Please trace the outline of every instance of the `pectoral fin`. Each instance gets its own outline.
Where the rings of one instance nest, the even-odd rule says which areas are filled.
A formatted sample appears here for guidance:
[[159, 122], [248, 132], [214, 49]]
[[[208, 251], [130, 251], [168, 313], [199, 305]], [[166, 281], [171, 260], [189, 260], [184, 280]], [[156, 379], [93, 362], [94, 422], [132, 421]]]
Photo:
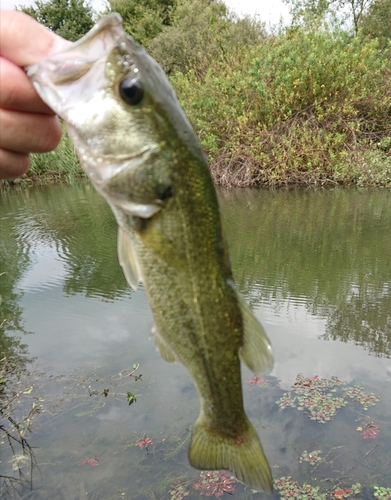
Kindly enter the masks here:
[[170, 348], [164, 340], [158, 330], [155, 324], [154, 324], [152, 328], [151, 333], [153, 335], [155, 335], [155, 343], [156, 347], [160, 354], [163, 360], [167, 362], [173, 362], [177, 361], [177, 360], [174, 354]]
[[245, 301], [242, 296], [238, 293], [238, 298], [243, 320], [244, 332], [243, 345], [239, 352], [239, 355], [242, 361], [255, 373], [267, 373], [272, 370], [274, 361], [270, 342], [261, 324], [256, 318]]
[[119, 262], [122, 268], [127, 281], [133, 290], [137, 289], [138, 285], [141, 281], [141, 274], [140, 267], [138, 262], [136, 253], [131, 239], [129, 235], [123, 228], [119, 227], [118, 234], [118, 239], [117, 246]]

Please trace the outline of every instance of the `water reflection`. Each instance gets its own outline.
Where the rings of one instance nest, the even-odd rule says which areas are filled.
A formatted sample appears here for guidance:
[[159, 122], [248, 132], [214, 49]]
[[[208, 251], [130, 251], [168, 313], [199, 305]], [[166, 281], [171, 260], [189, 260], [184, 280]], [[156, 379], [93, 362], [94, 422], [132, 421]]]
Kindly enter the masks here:
[[116, 256], [116, 240], [117, 226], [105, 202], [88, 184], [69, 187], [53, 186], [36, 190], [27, 190], [16, 193], [8, 192], [3, 194], [1, 209], [4, 216], [0, 212], [2, 231], [5, 236], [1, 255], [18, 256], [18, 265], [23, 265], [19, 257], [22, 253], [31, 264], [27, 273], [19, 283], [20, 288], [28, 288], [54, 285], [64, 279], [63, 290], [69, 294], [84, 293], [87, 297], [97, 295], [109, 300], [129, 294], [128, 288]]
[[[170, 498], [170, 485], [182, 479], [195, 482], [199, 474], [189, 467], [187, 459], [188, 430], [198, 413], [197, 394], [185, 369], [177, 364], [167, 364], [158, 357], [148, 336], [153, 321], [142, 288], [135, 294], [128, 289], [116, 256], [116, 225], [106, 204], [88, 184], [3, 192], [0, 207], [0, 274], [1, 313], [0, 351], [18, 355], [22, 367], [28, 365], [27, 355], [37, 358], [38, 371], [45, 374], [42, 383], [25, 379], [39, 396], [44, 395], [43, 411], [31, 437], [40, 467], [39, 490], [28, 495], [28, 499], [78, 498]], [[341, 477], [348, 471], [352, 479], [370, 484], [375, 473], [384, 486], [389, 479], [391, 392], [390, 330], [391, 236], [391, 203], [388, 191], [282, 192], [233, 190], [219, 192], [234, 272], [238, 286], [264, 324], [274, 345], [276, 364], [267, 389], [244, 387], [245, 406], [261, 437], [276, 478], [288, 474], [303, 482], [314, 478], [297, 459], [304, 450], [321, 449], [330, 454], [330, 464], [316, 472], [316, 478]], [[382, 395], [382, 399], [369, 416], [381, 425], [379, 447], [370, 455], [371, 463], [359, 461], [375, 445], [363, 440], [357, 430], [357, 419], [368, 418], [354, 408], [340, 410], [341, 418], [323, 426], [304, 417], [303, 412], [280, 410], [276, 402], [285, 390], [291, 389], [298, 373], [329, 378], [334, 375]], [[143, 378], [117, 387], [118, 374], [140, 360]], [[134, 445], [145, 433], [155, 439], [149, 454]], [[251, 492], [238, 485], [233, 497], [248, 498]], [[131, 407], [126, 400], [127, 390], [140, 395]], [[96, 469], [81, 463], [96, 456], [100, 462]], [[1, 458], [9, 468], [11, 457]], [[252, 375], [244, 368], [244, 380]], [[198, 498], [193, 491], [188, 498]]]
[[325, 320], [325, 332], [322, 338], [354, 343], [363, 346], [378, 356], [391, 357], [391, 293], [390, 289], [391, 271], [391, 197], [387, 191], [285, 191], [220, 191], [220, 198], [235, 276], [242, 291], [253, 306], [260, 304], [273, 308], [277, 313], [284, 308], [298, 311], [304, 309], [311, 315]]

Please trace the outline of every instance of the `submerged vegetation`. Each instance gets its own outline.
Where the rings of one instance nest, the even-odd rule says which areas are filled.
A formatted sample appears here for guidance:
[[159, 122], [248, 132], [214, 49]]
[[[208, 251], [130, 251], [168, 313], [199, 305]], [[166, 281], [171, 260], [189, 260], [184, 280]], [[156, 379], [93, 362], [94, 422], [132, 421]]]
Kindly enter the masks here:
[[[214, 181], [220, 185], [252, 186], [325, 185], [391, 186], [391, 51], [389, 21], [390, 3], [386, 0], [329, 1], [307, 0], [285, 0], [291, 5], [292, 21], [290, 26], [275, 26], [270, 33], [258, 18], [239, 17], [230, 11], [223, 2], [203, 0], [109, 0], [107, 11], [117, 11], [123, 16], [125, 29], [151, 53], [167, 72], [182, 104], [209, 158]], [[45, 3], [38, 0], [35, 7], [21, 8], [55, 31], [73, 39], [89, 29], [92, 22], [100, 16], [83, 0], [50, 0]], [[32, 179], [62, 179], [82, 174], [70, 141], [66, 136], [56, 152], [45, 155], [34, 155], [32, 168], [27, 175]], [[72, 13], [76, 8], [83, 21], [74, 33]]]
[[[0, 474], [0, 495], [5, 498], [24, 498], [23, 494], [39, 485], [39, 466], [56, 465], [56, 461], [48, 452], [48, 464], [39, 463], [29, 442], [38, 429], [69, 413], [76, 419], [92, 421], [103, 408], [113, 408], [113, 404], [128, 408], [125, 396], [130, 385], [136, 384], [144, 397], [150, 391], [151, 379], [144, 383], [140, 374], [136, 375], [140, 363], [109, 377], [102, 375], [100, 368], [88, 373], [82, 372], [68, 376], [53, 377], [37, 371], [16, 371], [11, 359], [3, 358], [0, 362], [0, 449], [2, 453], [4, 468]], [[355, 482], [355, 469], [364, 462], [372, 477], [388, 482], [387, 463], [379, 468], [379, 463], [387, 452], [387, 445], [376, 438], [381, 426], [387, 434], [390, 423], [388, 417], [378, 420], [351, 407], [349, 413], [337, 425], [343, 428], [348, 440], [342, 439], [337, 446], [330, 439], [322, 440], [325, 450], [308, 451], [303, 448], [311, 442], [310, 422], [302, 429], [300, 444], [292, 445], [296, 464], [274, 466], [274, 487], [281, 499], [341, 500], [350, 496], [360, 500], [390, 500], [391, 488], [361, 479], [362, 484]], [[148, 484], [141, 480], [138, 491], [143, 497], [175, 500], [229, 497], [225, 495], [235, 493], [235, 498], [248, 499], [258, 497], [257, 492], [244, 486], [228, 471], [197, 471], [180, 465], [186, 455], [190, 436], [189, 428], [182, 424], [176, 431], [174, 425], [164, 436], [132, 435], [129, 439], [122, 437], [111, 444], [115, 451], [108, 454], [96, 440], [81, 448], [72, 451], [71, 458], [77, 467], [86, 466], [102, 469], [109, 467], [112, 455], [126, 454], [126, 475], [136, 467], [141, 467], [144, 475], [148, 471], [153, 471], [155, 480]], [[343, 386], [345, 393], [355, 388], [335, 377], [324, 379], [318, 376], [307, 378], [299, 373], [292, 387], [294, 393], [313, 395], [315, 390], [334, 390]], [[256, 388], [250, 397], [256, 402], [260, 390], [264, 398], [268, 392], [272, 399], [281, 396], [282, 389], [273, 377], [268, 377], [265, 384], [255, 384], [253, 376], [248, 382]], [[361, 448], [363, 455], [358, 459], [353, 452], [361, 438], [354, 433], [358, 420], [367, 422], [365, 427], [377, 428], [377, 433], [362, 438], [375, 440], [367, 447]], [[133, 474], [129, 486], [126, 480], [121, 486], [123, 497], [126, 492], [132, 494]], [[331, 430], [334, 435], [340, 433], [334, 425]], [[322, 401], [312, 403], [322, 409]], [[146, 430], [151, 432], [150, 423], [147, 419]], [[379, 402], [377, 396], [372, 406]], [[275, 402], [281, 407], [281, 399]], [[60, 460], [65, 464], [63, 456]]]

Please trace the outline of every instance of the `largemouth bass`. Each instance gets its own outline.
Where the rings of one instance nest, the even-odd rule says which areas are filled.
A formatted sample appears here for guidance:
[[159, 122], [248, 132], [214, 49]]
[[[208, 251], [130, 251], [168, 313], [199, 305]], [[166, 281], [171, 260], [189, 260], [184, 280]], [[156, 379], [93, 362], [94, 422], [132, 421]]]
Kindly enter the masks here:
[[267, 372], [272, 368], [273, 361], [270, 343], [263, 329], [235, 288], [226, 246], [223, 238], [217, 198], [204, 153], [162, 69], [133, 39], [124, 33], [119, 14], [110, 14], [99, 21], [89, 33], [64, 52], [50, 57], [27, 69], [28, 75], [42, 98], [65, 122], [85, 172], [96, 188], [107, 200], [119, 225], [118, 249], [119, 259], [130, 286], [136, 289], [139, 282], [143, 283], [152, 309], [157, 347], [165, 361], [179, 361], [187, 368], [197, 388], [201, 404], [201, 410], [193, 430], [188, 459], [196, 469], [211, 470], [227, 469], [250, 488], [272, 493], [272, 474], [255, 429], [244, 412], [240, 368], [240, 359], [254, 372]]

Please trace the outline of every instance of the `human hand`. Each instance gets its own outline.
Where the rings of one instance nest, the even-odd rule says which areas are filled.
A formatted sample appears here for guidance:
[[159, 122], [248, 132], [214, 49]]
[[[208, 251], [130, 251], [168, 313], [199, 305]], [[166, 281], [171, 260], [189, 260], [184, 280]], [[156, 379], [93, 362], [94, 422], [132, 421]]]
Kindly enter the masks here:
[[10, 179], [23, 175], [28, 169], [30, 163], [29, 152], [48, 152], [56, 147], [61, 137], [61, 129], [58, 119], [53, 112], [40, 98], [24, 72], [23, 67], [37, 62], [47, 56], [65, 49], [69, 43], [46, 28], [24, 13], [7, 10], [1, 10], [0, 21], [0, 179]]

